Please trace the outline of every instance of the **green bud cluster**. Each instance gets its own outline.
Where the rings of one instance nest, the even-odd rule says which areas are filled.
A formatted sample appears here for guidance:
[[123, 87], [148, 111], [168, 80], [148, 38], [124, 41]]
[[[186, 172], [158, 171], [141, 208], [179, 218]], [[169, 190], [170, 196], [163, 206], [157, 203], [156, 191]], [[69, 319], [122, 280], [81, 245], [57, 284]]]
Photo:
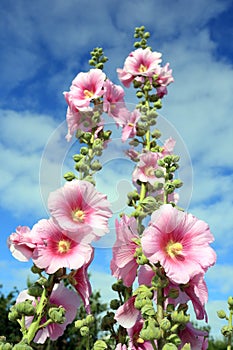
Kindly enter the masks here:
[[105, 64], [108, 60], [109, 59], [105, 56], [102, 48], [96, 47], [90, 52], [91, 56], [91, 60], [90, 58], [89, 63], [90, 66], [94, 66], [95, 68], [100, 69], [102, 70], [104, 67], [104, 62]]
[[80, 329], [85, 326], [89, 327], [90, 326], [94, 323], [95, 319], [93, 315], [90, 314], [86, 316], [87, 317], [81, 320], [77, 320], [75, 323], [75, 327], [79, 329]]
[[149, 32], [145, 32], [145, 27], [143, 26], [139, 27], [136, 27], [135, 30], [134, 37], [137, 38], [141, 39], [140, 41], [136, 41], [134, 44], [135, 49], [136, 48], [140, 48], [144, 49], [148, 47], [147, 43], [147, 39], [149, 39], [150, 35], [150, 33]]
[[0, 350], [11, 350], [13, 346], [11, 345], [13, 344], [11, 344], [6, 341], [6, 337], [4, 336], [0, 336]]
[[49, 308], [48, 313], [49, 318], [55, 323], [61, 324], [65, 322], [65, 313], [66, 313], [65, 309], [61, 306], [57, 307], [53, 307]]
[[219, 310], [217, 313], [218, 317], [222, 319], [226, 319], [228, 322], [229, 323], [221, 328], [221, 332], [225, 338], [226, 337], [228, 340], [228, 344], [231, 344], [233, 336], [233, 297], [231, 296], [229, 296], [227, 301], [228, 305], [229, 312], [229, 316], [227, 316], [226, 312], [223, 310]]

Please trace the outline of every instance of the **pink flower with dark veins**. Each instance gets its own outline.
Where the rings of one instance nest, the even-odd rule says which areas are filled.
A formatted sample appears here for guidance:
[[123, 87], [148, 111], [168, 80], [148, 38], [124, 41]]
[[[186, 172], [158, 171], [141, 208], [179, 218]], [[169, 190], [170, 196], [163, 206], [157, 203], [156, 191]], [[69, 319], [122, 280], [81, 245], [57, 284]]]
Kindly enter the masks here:
[[119, 324], [120, 325], [125, 328], [129, 328], [133, 327], [139, 318], [141, 314], [139, 310], [135, 308], [134, 304], [136, 297], [137, 296], [132, 296], [122, 305], [118, 308], [115, 314], [115, 317], [114, 317]]
[[90, 69], [90, 72], [82, 72], [77, 75], [72, 82], [69, 92], [64, 92], [64, 96], [69, 106], [72, 111], [85, 107], [88, 107], [93, 99], [101, 98], [104, 92], [103, 87], [106, 76], [100, 69]]
[[120, 113], [121, 115], [122, 110], [126, 108], [124, 100], [124, 90], [121, 86], [113, 84], [109, 79], [107, 79], [104, 84], [103, 106], [103, 111], [107, 113], [109, 116], [113, 117], [117, 124], [121, 124]]
[[25, 226], [18, 226], [15, 233], [13, 233], [8, 237], [7, 242], [8, 247], [12, 253], [13, 257], [20, 261], [25, 262], [29, 260], [32, 256], [34, 250], [36, 246], [40, 241], [39, 237], [33, 234], [29, 227]]
[[51, 193], [50, 194], [48, 200], [48, 207], [51, 214], [56, 223], [62, 228], [60, 229], [67, 231], [67, 234], [74, 240], [79, 240], [84, 238], [86, 231], [82, 236], [82, 228], [89, 231], [88, 235], [95, 239], [99, 238], [109, 231], [108, 226], [108, 220], [112, 215], [110, 208], [110, 204], [107, 199], [107, 196], [97, 191], [94, 185], [87, 181], [81, 180], [74, 180], [70, 182], [66, 182], [64, 186]]
[[150, 224], [144, 231], [141, 240], [142, 248], [144, 253], [151, 263], [160, 263], [169, 279], [173, 282], [180, 284], [187, 284], [191, 278], [200, 273], [203, 273], [206, 269], [214, 264], [216, 260], [216, 255], [214, 251], [209, 245], [214, 239], [207, 224], [190, 214], [178, 210], [169, 204], [164, 204], [152, 214]]
[[140, 239], [137, 230], [137, 223], [135, 217], [130, 217], [130, 218], [125, 215], [123, 215], [119, 223], [116, 219], [116, 232], [117, 238], [115, 243], [113, 247], [113, 258], [110, 265], [112, 273], [112, 275], [119, 279], [122, 279], [125, 286], [130, 287], [134, 281], [136, 277], [138, 265], [134, 256], [136, 249], [139, 246], [135, 243], [134, 239]]
[[154, 183], [159, 180], [160, 182], [164, 182], [164, 178], [159, 178], [159, 179], [156, 177], [155, 172], [156, 170], [161, 169], [163, 172], [163, 168], [159, 167], [157, 163], [158, 159], [160, 159], [160, 157], [159, 153], [156, 153], [148, 151], [139, 155], [139, 162], [138, 162], [132, 175], [133, 181], [135, 183], [139, 180], [144, 183], [148, 182], [153, 186]]
[[34, 227], [34, 233], [37, 233], [43, 243], [37, 245], [33, 252], [32, 259], [35, 265], [40, 268], [45, 270], [48, 274], [55, 273], [59, 269], [64, 267], [71, 269], [78, 269], [89, 262], [92, 256], [93, 252], [93, 248], [88, 244], [84, 242], [80, 243], [69, 238], [67, 232], [62, 231], [57, 225], [55, 225], [52, 219], [47, 220], [42, 218]]
[[[79, 297], [76, 292], [66, 288], [62, 283], [59, 284], [55, 284], [52, 292], [49, 299], [50, 304], [58, 307], [61, 306], [65, 309], [66, 313], [65, 314], [65, 322], [61, 324], [55, 323], [51, 323], [44, 328], [40, 329], [37, 333], [33, 341], [37, 343], [42, 344], [46, 341], [47, 337], [53, 341], [55, 340], [63, 334], [68, 324], [72, 323], [75, 318], [77, 312], [77, 308], [80, 306], [80, 301]], [[27, 299], [34, 300], [34, 297], [30, 296], [27, 292], [27, 290], [23, 290], [18, 296], [16, 302], [17, 303], [25, 301]], [[34, 316], [25, 316], [25, 323], [27, 329], [32, 322]], [[41, 323], [42, 324], [46, 322], [47, 316], [42, 318]]]
[[137, 123], [140, 118], [141, 114], [140, 113], [136, 108], [133, 112], [127, 114], [126, 112], [125, 116], [128, 118], [124, 121], [122, 132], [122, 141], [124, 142], [129, 138], [133, 138], [136, 134], [136, 129]]
[[182, 350], [183, 346], [186, 344], [190, 344], [190, 348], [193, 350], [204, 350], [208, 349], [208, 333], [205, 331], [199, 330], [194, 328], [192, 324], [193, 323], [187, 323], [184, 329], [179, 331], [178, 335], [181, 339], [182, 343], [179, 345], [178, 350]]
[[117, 69], [118, 75], [120, 80], [124, 86], [129, 87], [134, 78], [139, 76], [146, 77], [151, 77], [156, 74], [159, 69], [160, 72], [160, 64], [162, 60], [161, 58], [162, 54], [158, 52], [153, 52], [148, 48], [144, 49], [140, 48], [130, 53], [130, 55], [126, 58], [123, 69]]

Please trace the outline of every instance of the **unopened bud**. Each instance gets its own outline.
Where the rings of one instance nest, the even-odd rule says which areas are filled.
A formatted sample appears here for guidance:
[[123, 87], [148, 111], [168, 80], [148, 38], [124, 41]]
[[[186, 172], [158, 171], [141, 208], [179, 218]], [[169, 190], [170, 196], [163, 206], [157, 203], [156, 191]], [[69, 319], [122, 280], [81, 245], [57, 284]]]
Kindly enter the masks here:
[[217, 314], [220, 319], [225, 319], [227, 317], [225, 311], [224, 310], [221, 310], [217, 311]]
[[104, 65], [102, 62], [100, 62], [94, 66], [98, 69], [103, 69]]
[[158, 169], [156, 170], [155, 171], [155, 176], [158, 178], [164, 177], [164, 172], [162, 170]]
[[11, 350], [12, 349], [12, 345], [9, 343], [0, 343], [0, 350]]
[[182, 187], [183, 183], [181, 180], [177, 179], [176, 178], [173, 182], [173, 185], [177, 188], [178, 188]]
[[93, 350], [104, 350], [108, 348], [107, 344], [102, 340], [97, 340], [94, 344]]
[[227, 301], [229, 305], [229, 306], [233, 306], [233, 297], [231, 296], [229, 296], [228, 301]]
[[90, 168], [94, 171], [98, 171], [102, 169], [102, 166], [98, 160], [97, 160], [93, 161], [93, 162], [90, 166]]
[[13, 350], [33, 350], [33, 348], [27, 344], [20, 343], [15, 345], [14, 346], [12, 349]]
[[165, 331], [166, 331], [170, 330], [171, 326], [171, 322], [166, 318], [164, 318], [160, 323], [160, 328]]
[[160, 339], [161, 337], [161, 332], [160, 328], [155, 326], [155, 320], [151, 319], [144, 323], [142, 330], [140, 332], [140, 336], [142, 339], [151, 341], [156, 339]]
[[29, 287], [28, 290], [28, 294], [35, 297], [39, 297], [41, 296], [43, 291], [43, 286], [42, 288], [41, 284], [37, 283], [35, 283]]
[[15, 305], [16, 311], [20, 314], [28, 316], [33, 316], [35, 313], [35, 309], [33, 305], [32, 304], [32, 300], [26, 300], [24, 301], [19, 303]]
[[118, 299], [114, 299], [110, 301], [110, 305], [111, 309], [116, 310], [119, 308], [120, 304], [120, 303]]
[[229, 337], [232, 333], [232, 327], [228, 326], [224, 326], [221, 328], [221, 332], [225, 337]]
[[49, 309], [48, 314], [50, 318], [54, 323], [58, 323], [61, 324], [65, 322], [65, 312], [66, 312], [64, 308], [62, 307], [53, 307]]
[[[63, 177], [66, 179], [64, 180], [71, 181], [76, 178], [75, 177], [75, 176], [73, 172], [68, 172], [66, 173], [65, 173]], [[36, 273], [38, 272], [34, 272], [32, 273]]]
[[88, 315], [87, 316], [85, 320], [86, 325], [88, 325], [92, 324], [95, 320], [94, 316], [90, 314]]
[[75, 327], [79, 329], [84, 326], [84, 321], [82, 320], [78, 320], [76, 321], [75, 322]]
[[88, 326], [84, 326], [80, 328], [80, 332], [81, 336], [85, 337], [86, 336], [89, 334], [89, 327]]

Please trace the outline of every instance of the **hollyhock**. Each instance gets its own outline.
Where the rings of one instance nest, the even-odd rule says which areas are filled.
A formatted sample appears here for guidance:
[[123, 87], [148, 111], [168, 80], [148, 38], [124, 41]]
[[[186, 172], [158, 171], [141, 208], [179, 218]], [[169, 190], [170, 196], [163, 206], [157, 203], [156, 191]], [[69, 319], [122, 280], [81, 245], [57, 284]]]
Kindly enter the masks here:
[[33, 229], [36, 234], [40, 237], [43, 243], [37, 245], [33, 252], [32, 259], [36, 266], [42, 269], [45, 269], [46, 272], [50, 274], [55, 273], [58, 269], [63, 267], [71, 269], [77, 269], [81, 267], [85, 264], [89, 262], [93, 253], [93, 249], [90, 245], [83, 242], [79, 243], [69, 238], [66, 232], [62, 231], [57, 225], [55, 225], [52, 219], [46, 220], [47, 219], [42, 219], [35, 225]]
[[18, 226], [15, 233], [13, 233], [9, 236], [7, 240], [7, 244], [13, 256], [18, 260], [24, 262], [28, 261], [32, 256], [34, 250], [37, 244], [40, 240], [37, 236], [33, 234], [29, 227], [25, 226]]
[[116, 219], [116, 232], [117, 238], [115, 243], [113, 247], [113, 258], [110, 265], [112, 273], [112, 275], [119, 279], [122, 279], [125, 286], [130, 287], [134, 281], [136, 277], [138, 265], [134, 256], [136, 249], [138, 246], [133, 239], [138, 239], [139, 237], [137, 230], [137, 223], [135, 217], [130, 217], [130, 218], [125, 215], [123, 215], [119, 223]]
[[[47, 337], [53, 341], [55, 340], [63, 334], [68, 324], [72, 323], [76, 315], [80, 302], [79, 296], [75, 292], [71, 290], [66, 288], [62, 283], [58, 284], [55, 284], [52, 292], [49, 299], [50, 304], [57, 307], [61, 306], [66, 310], [65, 317], [65, 322], [61, 324], [52, 323], [43, 328], [38, 331], [34, 339], [34, 342], [42, 344], [46, 341]], [[35, 299], [27, 293], [27, 289], [19, 293], [17, 298], [16, 303], [22, 302], [28, 299], [33, 300]], [[29, 327], [33, 320], [33, 316], [29, 316], [25, 318], [26, 329]], [[46, 323], [46, 317], [42, 317], [41, 324]]]
[[[156, 169], [164, 170], [162, 168], [158, 166], [157, 162], [160, 157], [158, 153], [150, 152], [145, 152], [147, 153], [142, 153], [139, 157], [139, 161], [132, 174], [133, 182], [136, 183], [138, 179], [142, 182], [149, 182], [153, 187], [153, 185], [158, 179], [155, 174]], [[160, 182], [162, 182], [164, 178], [159, 178]]]
[[169, 137], [171, 138], [166, 139], [162, 147], [162, 151], [160, 153], [161, 157], [163, 157], [167, 155], [171, 155], [173, 152], [176, 142], [173, 138]]
[[127, 346], [124, 344], [118, 343], [115, 349], [116, 350], [127, 350]]
[[90, 298], [92, 291], [91, 285], [88, 276], [87, 270], [94, 257], [93, 253], [89, 261], [80, 268], [76, 270], [72, 277], [76, 283], [72, 283], [75, 289], [76, 289], [82, 300], [87, 313], [91, 314], [90, 303]]
[[126, 330], [130, 339], [129, 340], [129, 346], [130, 350], [153, 350], [154, 348], [151, 343], [150, 341], [146, 341], [141, 338], [140, 336], [140, 332], [143, 326], [143, 320], [140, 318], [139, 318], [133, 327]]
[[160, 98], [163, 98], [167, 93], [167, 86], [172, 82], [174, 82], [174, 78], [172, 76], [172, 71], [173, 70], [169, 69], [169, 63], [168, 63], [163, 67], [161, 67], [159, 72], [158, 73], [158, 79], [157, 77], [156, 82], [158, 85], [156, 88], [157, 92], [157, 96]]
[[140, 118], [140, 113], [136, 108], [134, 111], [128, 114], [126, 113], [127, 120], [124, 121], [124, 123], [122, 131], [122, 141], [124, 142], [129, 138], [133, 138], [136, 134], [136, 129], [137, 123]]
[[192, 350], [206, 350], [208, 347], [208, 338], [207, 340], [208, 333], [207, 332], [196, 329], [193, 327], [192, 323], [187, 323], [184, 329], [180, 331], [179, 332], [178, 334], [181, 339], [182, 343], [179, 345], [178, 350], [181, 350], [184, 345], [186, 344], [190, 344]]
[[66, 134], [66, 140], [69, 142], [72, 138], [72, 137], [77, 130], [80, 129], [85, 132], [90, 131], [94, 128], [102, 123], [101, 119], [99, 123], [93, 120], [94, 113], [94, 109], [90, 107], [83, 108], [82, 110], [72, 110], [69, 106], [67, 109], [66, 119], [68, 128], [67, 136]]
[[132, 328], [140, 317], [140, 311], [135, 308], [134, 305], [135, 300], [136, 296], [132, 296], [122, 305], [118, 308], [115, 314], [115, 319], [119, 324], [120, 325], [125, 328]]
[[103, 106], [103, 111], [107, 113], [109, 115], [113, 117], [117, 124], [121, 123], [120, 122], [119, 115], [121, 114], [122, 110], [126, 108], [124, 100], [124, 91], [122, 87], [118, 85], [113, 84], [109, 79], [107, 79], [104, 84]]
[[199, 220], [192, 215], [178, 210], [169, 204], [165, 204], [153, 213], [151, 217], [151, 221], [149, 225], [144, 231], [141, 241], [144, 253], [151, 263], [160, 263], [164, 268], [167, 275], [172, 282], [185, 284], [196, 275], [204, 272], [207, 268], [215, 263], [216, 259], [216, 255], [214, 251], [209, 245], [214, 239], [207, 224], [203, 221]]
[[72, 82], [69, 92], [64, 92], [64, 96], [69, 106], [72, 111], [85, 107], [88, 107], [93, 99], [96, 99], [102, 96], [104, 92], [103, 87], [105, 78], [106, 78], [105, 74], [99, 69], [90, 69], [90, 72], [82, 72], [77, 75]]
[[92, 239], [96, 239], [108, 232], [108, 219], [112, 214], [111, 210], [109, 209], [110, 205], [105, 195], [98, 192], [90, 182], [82, 180], [74, 180], [70, 182], [66, 182], [64, 186], [51, 193], [50, 194], [48, 200], [48, 207], [53, 218], [58, 225], [64, 230], [68, 232], [67, 234], [74, 240], [79, 240], [84, 238], [85, 232], [82, 234], [83, 229], [89, 230], [88, 236], [92, 236]]
[[148, 48], [144, 49], [140, 48], [130, 53], [130, 55], [126, 58], [123, 69], [117, 69], [118, 75], [120, 80], [124, 86], [129, 87], [134, 78], [138, 76], [147, 77], [151, 77], [159, 70], [161, 61], [161, 53], [157, 52], [153, 52]]

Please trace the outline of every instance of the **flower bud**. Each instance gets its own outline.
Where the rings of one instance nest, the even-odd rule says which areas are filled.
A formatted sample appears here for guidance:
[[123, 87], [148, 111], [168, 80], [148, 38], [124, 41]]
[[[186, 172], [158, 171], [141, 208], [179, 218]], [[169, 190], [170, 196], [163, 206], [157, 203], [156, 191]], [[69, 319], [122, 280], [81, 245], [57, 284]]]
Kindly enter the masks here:
[[174, 311], [173, 311], [171, 315], [172, 321], [180, 324], [185, 324], [189, 321], [190, 317], [190, 315], [185, 315], [183, 309], [182, 311], [178, 311], [176, 310]]
[[95, 320], [94, 316], [91, 314], [87, 315], [87, 317], [85, 319], [85, 324], [87, 325], [91, 325]]
[[149, 319], [149, 320], [145, 322], [141, 331], [140, 332], [140, 337], [145, 340], [151, 340], [160, 339], [161, 337], [161, 332], [160, 328], [155, 326], [155, 320], [151, 319]]
[[93, 350], [104, 350], [108, 348], [108, 347], [104, 341], [102, 340], [97, 340], [94, 344]]
[[35, 313], [35, 309], [33, 305], [32, 304], [32, 300], [26, 300], [24, 301], [19, 303], [15, 305], [16, 311], [20, 314], [28, 316], [33, 316]]
[[161, 109], [162, 107], [162, 101], [159, 99], [158, 101], [154, 102], [154, 107], [158, 109]]
[[176, 178], [173, 182], [173, 185], [177, 188], [178, 188], [182, 187], [183, 183], [181, 180], [177, 179]]
[[224, 319], [227, 318], [226, 314], [224, 310], [221, 310], [217, 311], [217, 314], [220, 319]]
[[90, 168], [94, 171], [98, 171], [102, 169], [102, 166], [98, 160], [97, 160], [93, 161], [93, 162], [90, 166]]
[[103, 69], [104, 65], [102, 62], [97, 63], [95, 66], [97, 69]]
[[176, 345], [172, 343], [168, 343], [164, 345], [162, 349], [163, 350], [177, 350], [178, 349]]
[[145, 305], [141, 308], [141, 311], [142, 315], [150, 316], [154, 316], [156, 313], [154, 309], [153, 304], [150, 303]]
[[40, 273], [44, 270], [39, 268], [35, 265], [34, 264], [31, 268], [31, 272], [35, 274], [39, 274]]
[[33, 284], [28, 288], [28, 294], [35, 297], [39, 297], [41, 296], [43, 291], [43, 287], [38, 283], [37, 282]]
[[88, 326], [84, 326], [80, 328], [80, 332], [81, 336], [85, 337], [86, 336], [89, 334], [89, 327]]
[[48, 314], [50, 318], [54, 323], [58, 323], [60, 324], [64, 323], [65, 319], [65, 312], [66, 312], [64, 308], [60, 306], [61, 307], [51, 307], [48, 312]]
[[87, 155], [88, 153], [88, 148], [86, 147], [81, 147], [80, 149], [80, 153], [83, 155]]
[[155, 210], [157, 209], [157, 202], [155, 198], [151, 196], [149, 196], [147, 197], [140, 202], [140, 205], [143, 210], [147, 213], [151, 213]]
[[111, 309], [116, 310], [118, 309], [120, 305], [120, 301], [118, 299], [114, 299], [110, 301], [110, 305]]
[[155, 176], [158, 178], [164, 177], [164, 172], [162, 170], [158, 169], [156, 170], [155, 171]]
[[142, 91], [138, 91], [137, 90], [136, 95], [138, 98], [142, 98], [143, 96], [143, 92]]
[[160, 323], [160, 328], [165, 331], [166, 331], [170, 330], [171, 326], [171, 322], [166, 318], [163, 318], [161, 322]]
[[[76, 178], [75, 177], [75, 176], [73, 172], [68, 172], [66, 173], [65, 173], [63, 177], [66, 179], [64, 180], [71, 181]], [[33, 271], [31, 272], [36, 273], [38, 272], [33, 272]]]
[[9, 320], [14, 322], [15, 321], [20, 318], [20, 314], [18, 312], [15, 307], [15, 305], [12, 307], [11, 308], [8, 314], [8, 318]]
[[[181, 344], [181, 340], [177, 334], [172, 334], [166, 339], [171, 342], [172, 342], [173, 345], [178, 346]], [[177, 349], [175, 346], [174, 348], [170, 348], [173, 349]]]
[[156, 129], [154, 129], [151, 134], [153, 138], [156, 138], [157, 139], [161, 137], [161, 133], [160, 130]]
[[230, 336], [232, 333], [232, 327], [228, 326], [223, 326], [221, 329], [221, 333], [226, 337]]
[[75, 321], [75, 327], [79, 329], [84, 326], [84, 320], [79, 320]]
[[228, 304], [229, 306], [233, 306], [233, 297], [231, 296], [229, 296], [228, 300]]

